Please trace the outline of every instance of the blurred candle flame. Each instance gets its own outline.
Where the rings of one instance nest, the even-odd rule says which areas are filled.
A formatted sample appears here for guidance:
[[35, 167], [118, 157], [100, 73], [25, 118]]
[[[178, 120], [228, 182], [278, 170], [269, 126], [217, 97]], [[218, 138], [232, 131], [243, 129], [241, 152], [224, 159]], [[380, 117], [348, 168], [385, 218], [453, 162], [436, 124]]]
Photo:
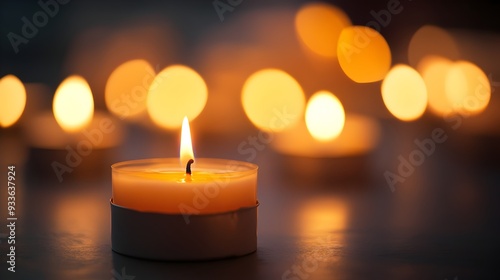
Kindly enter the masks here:
[[88, 125], [92, 121], [94, 110], [94, 101], [90, 87], [84, 78], [80, 76], [74, 75], [64, 80], [57, 89], [53, 101], [53, 110], [54, 116], [58, 124], [67, 132], [74, 132]]
[[190, 120], [194, 120], [203, 110], [206, 104], [208, 97], [208, 89], [204, 80], [195, 70], [183, 65], [173, 65], [164, 69], [157, 74], [149, 88], [146, 104], [149, 115], [155, 124], [161, 127], [168, 129], [178, 128], [183, 117], [187, 116]]
[[26, 93], [25, 88], [23, 84], [16, 76], [12, 75], [5, 75], [0, 81], [0, 126], [5, 128], [11, 126], [16, 123], [21, 116], [24, 110], [26, 103]]
[[134, 119], [146, 111], [146, 100], [149, 88], [156, 74], [152, 66], [147, 61], [140, 59], [128, 61], [118, 66], [109, 77], [106, 84], [105, 93], [105, 97], [106, 105], [110, 112], [124, 119]]
[[467, 114], [476, 115], [484, 111], [488, 105], [491, 97], [491, 87], [489, 79], [483, 71], [476, 65], [467, 61], [458, 61], [453, 63], [447, 73], [446, 77], [445, 86], [446, 94], [456, 112], [463, 114]]
[[453, 62], [441, 56], [427, 56], [421, 60], [418, 65], [418, 70], [421, 74], [426, 84], [428, 95], [428, 105], [431, 112], [436, 115], [443, 117], [453, 111], [453, 107], [446, 94], [445, 87], [446, 77]]
[[365, 26], [350, 26], [343, 29], [338, 40], [337, 50], [337, 54], [340, 66], [346, 75], [352, 80], [358, 83], [369, 83], [378, 81], [383, 79], [389, 70], [391, 65], [391, 50], [386, 40], [380, 33], [373, 29]]
[[440, 56], [452, 60], [459, 59], [459, 52], [457, 44], [451, 34], [444, 29], [436, 26], [428, 25], [424, 25], [417, 30], [413, 35], [410, 41], [408, 49], [408, 60], [410, 66], [415, 67], [426, 57], [431, 55], [436, 56]]
[[345, 111], [339, 99], [331, 93], [327, 91], [319, 91], [312, 96], [308, 103], [305, 115], [305, 119], [308, 130], [315, 139], [321, 141], [328, 141], [337, 137], [342, 132], [345, 121]]
[[337, 46], [339, 35], [343, 28], [351, 25], [351, 22], [348, 16], [340, 9], [332, 5], [324, 3], [309, 3], [300, 8], [295, 17], [295, 25], [298, 36], [308, 48], [317, 54], [325, 57], [329, 57], [333, 58], [337, 56], [336, 46]]
[[294, 78], [284, 71], [277, 69], [263, 69], [252, 74], [245, 82], [243, 86], [241, 99], [244, 110], [247, 116], [256, 127], [263, 130], [276, 132], [285, 130], [295, 124], [302, 116], [305, 105], [305, 97], [301, 86]]
[[425, 111], [427, 104], [427, 89], [424, 80], [416, 70], [407, 65], [400, 64], [393, 67], [386, 76], [381, 87], [383, 101], [389, 112], [397, 118], [404, 121], [412, 121], [421, 117]]

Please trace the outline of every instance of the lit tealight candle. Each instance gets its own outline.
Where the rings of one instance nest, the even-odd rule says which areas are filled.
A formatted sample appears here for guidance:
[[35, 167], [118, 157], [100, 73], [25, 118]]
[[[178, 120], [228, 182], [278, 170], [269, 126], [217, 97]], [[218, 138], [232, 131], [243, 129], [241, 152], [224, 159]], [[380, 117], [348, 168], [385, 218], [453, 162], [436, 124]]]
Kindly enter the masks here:
[[257, 204], [256, 194], [257, 182], [257, 166], [250, 163], [219, 159], [194, 159], [188, 122], [185, 116], [182, 126], [180, 160], [176, 158], [138, 160], [119, 163], [112, 165], [112, 194], [111, 205], [112, 227], [112, 247], [114, 251], [131, 256], [159, 260], [204, 260], [246, 255], [256, 250]]
[[271, 144], [276, 151], [284, 156], [283, 165], [283, 175], [285, 180], [304, 180], [308, 186], [322, 186], [324, 182], [336, 182], [343, 179], [351, 180], [366, 177], [359, 175], [366, 171], [367, 156], [377, 144], [380, 133], [378, 123], [369, 117], [355, 114], [345, 114], [343, 106], [338, 98], [328, 91], [321, 91], [314, 94], [308, 102], [304, 119], [292, 128], [280, 133], [276, 133]]
[[56, 180], [60, 183], [67, 179], [83, 179], [87, 180], [108, 174], [105, 167], [109, 166], [109, 159], [116, 150], [115, 149], [121, 142], [125, 131], [120, 121], [115, 117], [106, 112], [94, 109], [94, 99], [90, 86], [82, 76], [72, 75], [61, 82], [54, 95], [52, 106], [52, 111], [46, 110], [36, 110], [24, 124], [23, 128], [28, 144], [31, 148], [29, 152], [28, 169], [32, 177], [38, 180]]
[[185, 117], [182, 128], [180, 156], [181, 166], [178, 158], [154, 159], [137, 160], [118, 163], [112, 166], [113, 174], [112, 178], [113, 186], [113, 202], [118, 205], [132, 209], [143, 211], [163, 213], [200, 214], [214, 213], [240, 209], [240, 208], [254, 206], [256, 202], [257, 174], [257, 166], [249, 163], [218, 159], [194, 159], [188, 121]]
[[379, 128], [377, 122], [368, 117], [354, 114], [346, 114], [340, 100], [334, 95], [327, 91], [321, 91], [314, 94], [309, 101], [306, 110], [305, 119], [290, 129], [280, 133], [277, 133], [272, 145], [277, 151], [283, 154], [292, 156], [316, 158], [339, 158], [363, 155], [371, 151], [378, 142], [379, 132]]

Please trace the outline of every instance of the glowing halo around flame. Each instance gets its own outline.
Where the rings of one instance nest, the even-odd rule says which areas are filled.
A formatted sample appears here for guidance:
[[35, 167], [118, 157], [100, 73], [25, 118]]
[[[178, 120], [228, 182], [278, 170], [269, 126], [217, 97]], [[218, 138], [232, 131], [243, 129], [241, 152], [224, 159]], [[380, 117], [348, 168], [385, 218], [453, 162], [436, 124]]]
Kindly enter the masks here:
[[427, 104], [427, 91], [425, 83], [423, 79], [418, 72], [408, 65], [399, 64], [393, 67], [386, 76], [381, 87], [383, 101], [389, 112], [397, 118], [404, 121], [412, 121], [418, 119], [425, 111]]
[[319, 91], [312, 96], [307, 105], [305, 116], [306, 125], [309, 131], [314, 138], [320, 141], [329, 141], [337, 137], [342, 131], [345, 121], [345, 113], [342, 105], [338, 98], [328, 91]]
[[305, 98], [304, 93], [299, 83], [291, 76], [282, 70], [269, 68], [257, 71], [250, 76], [245, 82], [242, 90], [241, 101], [246, 115], [255, 126], [263, 130], [276, 132], [285, 130], [295, 124], [302, 116], [305, 105]]
[[309, 3], [302, 6], [295, 16], [295, 24], [297, 35], [308, 48], [315, 53], [325, 57], [333, 58], [337, 56], [337, 45], [339, 36], [343, 28], [350, 26], [351, 22], [348, 16], [340, 9], [332, 5], [324, 3]]
[[94, 101], [90, 87], [85, 79], [80, 76], [74, 75], [65, 79], [58, 87], [54, 96], [53, 103], [53, 110], [54, 116], [57, 122], [65, 131], [74, 132], [88, 125], [92, 121], [94, 110]]
[[110, 112], [124, 119], [133, 119], [143, 114], [146, 110], [146, 101], [148, 90], [150, 87], [156, 74], [152, 66], [147, 61], [140, 59], [136, 59], [125, 62], [117, 67], [108, 78], [105, 89], [105, 99], [106, 105]]
[[391, 65], [391, 52], [388, 44], [384, 37], [374, 29], [364, 26], [350, 26], [343, 29], [338, 40], [337, 51], [338, 60], [341, 67], [345, 74], [352, 80], [358, 83], [370, 83], [382, 80], [389, 70]]
[[201, 113], [204, 108], [208, 98], [208, 90], [204, 80], [195, 70], [183, 65], [173, 65], [164, 69], [158, 73], [151, 84], [147, 98], [146, 103], [148, 113], [153, 122], [162, 128], [171, 129], [179, 128], [185, 115], [191, 122]]
[[455, 111], [464, 114], [476, 115], [484, 111], [488, 105], [491, 97], [491, 87], [489, 79], [483, 71], [476, 65], [467, 61], [457, 61], [451, 65], [447, 73], [445, 83], [445, 88], [446, 94]]
[[23, 84], [16, 76], [12, 75], [7, 75], [0, 79], [0, 126], [5, 128], [14, 125], [21, 116], [24, 110], [26, 103], [26, 92]]

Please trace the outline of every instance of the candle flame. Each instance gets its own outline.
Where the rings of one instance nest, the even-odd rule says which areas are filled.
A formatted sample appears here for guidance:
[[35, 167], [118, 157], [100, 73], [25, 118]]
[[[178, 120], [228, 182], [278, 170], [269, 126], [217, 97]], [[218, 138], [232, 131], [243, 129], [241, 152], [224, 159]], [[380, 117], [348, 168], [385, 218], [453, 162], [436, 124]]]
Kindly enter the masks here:
[[[258, 128], [262, 130], [276, 132], [282, 131], [296, 124], [303, 113], [305, 105], [305, 96], [302, 88], [298, 82], [289, 74], [279, 69], [267, 68], [258, 71], [252, 74], [245, 82], [242, 90], [241, 99], [244, 111], [251, 122]], [[287, 117], [286, 120], [279, 118], [286, 112]]]
[[331, 46], [337, 46], [339, 36], [343, 28], [350, 26], [351, 22], [349, 18], [344, 11], [332, 5], [324, 3], [308, 3], [300, 8], [295, 17], [295, 28], [298, 35], [306, 46], [315, 53], [327, 57], [336, 57], [337, 55], [336, 48]]
[[178, 129], [181, 120], [185, 115], [191, 120], [195, 119], [204, 109], [208, 98], [208, 89], [203, 77], [192, 68], [182, 65], [172, 65], [159, 72], [151, 83], [146, 100], [146, 105], [147, 111], [152, 121], [160, 127], [167, 129]]
[[146, 61], [142, 59], [135, 59], [126, 62], [118, 66], [111, 74], [106, 82], [105, 93], [105, 99], [106, 105], [110, 112], [118, 116], [123, 119], [132, 120], [139, 119], [146, 110], [146, 101], [148, 90], [151, 85], [156, 72], [151, 65]]
[[23, 84], [16, 76], [12, 75], [8, 75], [0, 79], [0, 127], [8, 127], [16, 123], [21, 116], [24, 110], [26, 103], [26, 91]]
[[345, 112], [341, 102], [335, 95], [327, 91], [319, 91], [313, 95], [309, 101], [306, 109], [305, 118], [307, 128], [312, 136], [317, 140], [326, 142], [336, 138], [340, 135], [344, 127], [345, 121]]
[[366, 26], [351, 26], [343, 29], [338, 39], [337, 50], [337, 56], [341, 67], [344, 73], [352, 80], [358, 83], [369, 83], [378, 81], [383, 79], [389, 70], [391, 65], [392, 60], [390, 47], [384, 37], [376, 30]]
[[90, 87], [87, 82], [83, 77], [74, 75], [67, 78], [63, 81], [57, 89], [53, 101], [53, 111], [55, 118], [58, 123], [65, 131], [72, 132], [78, 131], [90, 123], [93, 117], [94, 109], [94, 101]]
[[381, 89], [383, 101], [389, 112], [397, 118], [403, 121], [413, 121], [421, 117], [425, 112], [427, 104], [427, 88], [425, 82], [419, 73], [414, 69], [408, 65], [398, 64], [393, 67], [389, 72], [382, 83]]
[[180, 150], [180, 162], [182, 166], [186, 166], [186, 165], [190, 159], [194, 159], [194, 154], [193, 152], [191, 136], [189, 122], [187, 116], [185, 116], [182, 123], [181, 137]]
[[491, 97], [491, 87], [489, 79], [483, 71], [476, 65], [467, 61], [457, 61], [451, 65], [446, 75], [445, 86], [445, 92], [448, 99], [458, 113], [465, 115], [476, 115], [484, 111], [488, 105]]

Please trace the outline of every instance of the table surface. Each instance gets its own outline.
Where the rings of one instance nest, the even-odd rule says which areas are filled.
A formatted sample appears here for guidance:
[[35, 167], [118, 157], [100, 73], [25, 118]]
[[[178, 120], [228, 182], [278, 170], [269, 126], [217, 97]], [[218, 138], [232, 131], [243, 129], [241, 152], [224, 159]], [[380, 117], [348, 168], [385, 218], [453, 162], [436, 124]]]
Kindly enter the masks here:
[[[404, 133], [390, 141], [392, 133], [385, 133], [378, 148], [369, 155], [354, 158], [334, 159], [315, 159], [295, 158], [278, 154], [269, 147], [259, 152], [254, 162], [259, 165], [259, 184], [258, 251], [248, 256], [207, 262], [164, 262], [143, 260], [123, 256], [112, 251], [110, 245], [110, 218], [109, 199], [111, 195], [109, 164], [116, 160], [144, 153], [141, 149], [155, 150], [155, 145], [124, 152], [118, 151], [119, 156], [109, 156], [100, 162], [104, 166], [102, 176], [88, 174], [89, 170], [76, 169], [61, 182], [54, 180], [55, 176], [36, 173], [43, 168], [40, 151], [30, 150], [28, 162], [17, 169], [16, 273], [8, 272], [6, 262], [7, 242], [5, 225], [2, 230], [0, 279], [317, 279], [496, 279], [496, 262], [494, 257], [500, 248], [499, 235], [499, 181], [498, 164], [481, 155], [477, 148], [486, 142], [480, 138], [465, 144], [459, 135], [450, 135], [450, 141], [436, 147], [436, 151], [392, 192], [383, 174], [386, 168], [396, 168], [398, 155], [407, 155], [415, 148], [412, 139], [425, 137], [428, 128], [408, 133]], [[197, 151], [207, 151], [208, 156], [234, 157], [230, 147], [238, 147], [236, 142], [217, 148], [200, 147]], [[6, 222], [5, 197], [2, 195], [2, 224]], [[491, 157], [499, 150], [492, 145], [485, 147]], [[91, 154], [85, 161], [93, 161]]]

